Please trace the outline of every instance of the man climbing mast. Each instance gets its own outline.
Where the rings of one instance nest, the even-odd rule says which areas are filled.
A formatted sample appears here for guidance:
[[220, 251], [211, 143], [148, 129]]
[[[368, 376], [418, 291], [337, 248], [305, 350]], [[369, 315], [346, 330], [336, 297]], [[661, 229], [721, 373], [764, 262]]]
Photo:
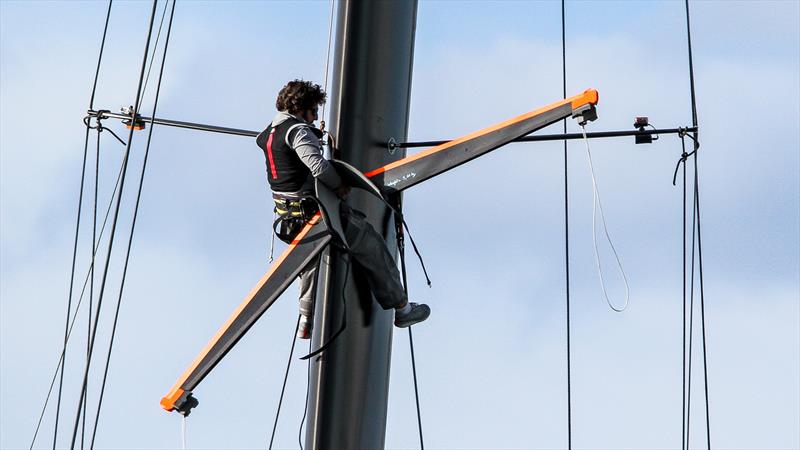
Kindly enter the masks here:
[[[312, 126], [318, 115], [318, 107], [325, 103], [327, 95], [319, 85], [304, 80], [294, 80], [286, 84], [279, 93], [276, 102], [277, 114], [268, 127], [256, 137], [257, 145], [264, 151], [268, 177], [278, 218], [274, 226], [278, 227], [276, 234], [282, 241], [290, 243], [305, 225], [318, 211], [318, 203], [315, 197], [315, 178], [334, 191], [343, 201], [351, 190], [342, 180], [333, 165], [324, 158], [321, 143], [322, 132]], [[363, 272], [374, 296], [383, 309], [395, 308], [395, 326], [406, 327], [424, 321], [431, 314], [428, 305], [409, 302], [405, 294], [397, 267], [380, 234], [367, 222], [364, 214], [342, 203], [341, 217], [349, 253]], [[313, 321], [315, 282], [320, 258], [316, 258], [306, 266], [300, 274], [300, 321], [297, 338], [310, 339]]]

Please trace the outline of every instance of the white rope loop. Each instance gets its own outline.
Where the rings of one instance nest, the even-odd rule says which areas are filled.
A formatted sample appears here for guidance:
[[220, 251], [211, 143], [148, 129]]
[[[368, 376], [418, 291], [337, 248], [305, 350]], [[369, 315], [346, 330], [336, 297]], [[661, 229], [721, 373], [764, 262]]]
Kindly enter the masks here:
[[[592, 183], [593, 198], [592, 213], [592, 233], [594, 253], [602, 292], [605, 299], [609, 307], [616, 312], [622, 312], [626, 310], [629, 304], [630, 292], [628, 280], [620, 259], [610, 236], [603, 210], [597, 183], [593, 165], [591, 153], [585, 127], [581, 125], [583, 137], [586, 148]], [[597, 228], [596, 219], [599, 210], [603, 231], [606, 239], [612, 251], [625, 286], [625, 299], [622, 307], [616, 307], [612, 302], [607, 293], [597, 242]]]

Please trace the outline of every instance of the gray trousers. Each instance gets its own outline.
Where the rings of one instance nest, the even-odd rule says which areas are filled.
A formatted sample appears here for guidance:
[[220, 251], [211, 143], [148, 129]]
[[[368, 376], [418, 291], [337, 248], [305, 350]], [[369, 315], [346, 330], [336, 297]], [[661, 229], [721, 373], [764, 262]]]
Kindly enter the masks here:
[[[384, 310], [403, 306], [407, 301], [396, 263], [386, 246], [383, 238], [366, 220], [366, 216], [361, 212], [342, 205], [342, 219], [350, 257], [358, 263], [358, 270], [362, 271], [376, 300]], [[313, 304], [319, 257], [309, 263], [299, 276], [300, 280], [300, 313], [309, 317], [313, 312]]]

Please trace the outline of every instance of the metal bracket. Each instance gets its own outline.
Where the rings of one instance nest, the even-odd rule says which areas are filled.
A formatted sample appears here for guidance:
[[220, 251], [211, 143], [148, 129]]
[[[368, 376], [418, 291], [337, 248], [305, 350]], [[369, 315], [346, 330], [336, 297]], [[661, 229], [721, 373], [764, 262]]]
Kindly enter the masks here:
[[596, 120], [598, 116], [596, 110], [595, 105], [591, 104], [587, 104], [573, 110], [572, 117], [576, 119], [581, 126], [585, 126], [588, 122]]
[[131, 118], [121, 121], [128, 129], [133, 129], [138, 131], [145, 129], [145, 123], [141, 116], [138, 113], [134, 115], [133, 105], [128, 107], [123, 107], [120, 109], [122, 114], [129, 116]]

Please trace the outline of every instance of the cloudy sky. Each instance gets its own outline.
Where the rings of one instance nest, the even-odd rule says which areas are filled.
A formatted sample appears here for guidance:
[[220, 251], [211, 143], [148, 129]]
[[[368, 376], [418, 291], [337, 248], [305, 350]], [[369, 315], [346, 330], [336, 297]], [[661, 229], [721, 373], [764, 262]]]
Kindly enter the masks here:
[[[693, 2], [691, 6], [702, 147], [700, 154], [711, 438], [715, 448], [800, 448], [800, 68], [800, 4], [796, 1]], [[563, 157], [560, 143], [514, 144], [407, 192], [407, 216], [435, 283], [429, 290], [416, 266], [411, 266], [410, 293], [433, 307], [432, 319], [414, 329], [426, 445], [431, 448], [564, 448], [566, 443]], [[268, 267], [270, 209], [261, 153], [250, 139], [156, 127], [97, 439], [97, 448], [180, 448], [180, 419], [158, 407], [159, 399]], [[0, 442], [1, 448], [28, 448], [62, 345], [83, 147], [83, 126], [107, 4], [100, 2], [1, 2], [0, 7]], [[631, 284], [631, 306], [621, 315], [610, 310], [602, 297], [592, 250], [591, 185], [585, 149], [579, 141], [569, 145], [572, 314], [573, 442], [576, 448], [677, 448], [681, 439], [681, 189], [670, 184], [681, 141], [676, 136], [664, 136], [651, 146], [635, 146], [632, 139], [591, 141], [607, 221]], [[420, 2], [409, 135], [412, 141], [455, 137], [557, 100], [561, 95], [560, 2], [454, 2]], [[178, 2], [158, 116], [256, 130], [272, 118], [275, 92], [290, 78], [324, 79], [329, 2], [191, 2]], [[647, 115], [658, 128], [691, 124], [683, 2], [572, 2], [567, 3], [568, 91], [600, 90], [599, 118], [589, 131], [629, 129], [635, 116]], [[194, 448], [266, 448], [296, 316], [296, 290], [293, 286], [195, 391], [202, 404], [188, 419], [189, 445]], [[114, 6], [95, 107], [114, 110], [133, 103], [149, 10], [145, 2], [120, 2]], [[407, 335], [395, 333], [386, 447], [414, 448], [418, 445]], [[144, 133], [135, 140], [98, 340], [105, 355], [143, 149]], [[87, 297], [82, 304], [68, 351], [59, 445], [65, 447], [74, 417], [86, 343]], [[275, 446], [296, 449], [306, 384], [304, 364], [293, 363]], [[100, 155], [99, 205], [107, 206], [124, 148], [105, 132]], [[701, 360], [696, 346], [691, 411], [692, 448], [705, 443]], [[76, 279], [83, 281], [90, 257], [91, 205], [84, 213]], [[610, 292], [617, 302], [623, 292], [607, 247], [601, 245]], [[50, 404], [36, 447], [52, 446], [54, 410]], [[100, 372], [93, 370], [89, 388], [90, 415], [96, 410]], [[145, 103], [145, 114], [152, 105], [155, 70]]]

